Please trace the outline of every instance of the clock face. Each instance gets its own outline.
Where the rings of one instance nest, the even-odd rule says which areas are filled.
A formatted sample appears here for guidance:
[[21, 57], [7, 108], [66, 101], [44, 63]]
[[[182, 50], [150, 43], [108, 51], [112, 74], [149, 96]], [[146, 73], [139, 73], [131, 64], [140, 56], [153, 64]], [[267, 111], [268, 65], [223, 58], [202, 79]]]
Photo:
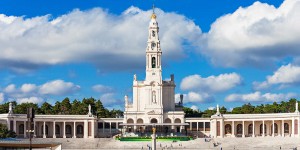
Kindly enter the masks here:
[[155, 43], [154, 43], [155, 42], [151, 43], [151, 47], [153, 50], [156, 45]]

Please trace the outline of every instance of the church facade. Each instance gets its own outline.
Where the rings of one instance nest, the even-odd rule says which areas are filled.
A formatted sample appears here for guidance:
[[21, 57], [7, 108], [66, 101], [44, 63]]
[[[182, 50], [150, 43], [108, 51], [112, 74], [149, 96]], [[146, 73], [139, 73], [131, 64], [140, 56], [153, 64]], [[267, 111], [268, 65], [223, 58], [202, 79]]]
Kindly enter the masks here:
[[179, 103], [175, 103], [175, 88], [174, 75], [170, 75], [170, 80], [166, 81], [162, 80], [162, 50], [160, 45], [158, 24], [155, 13], [153, 13], [149, 24], [148, 33], [148, 38], [146, 50], [146, 75], [145, 80], [138, 80], [138, 76], [134, 75], [133, 80], [133, 95], [131, 103], [126, 95], [124, 99], [125, 103], [124, 114], [124, 118], [98, 118], [92, 115], [90, 105], [88, 115], [36, 115], [31, 125], [28, 123], [27, 114], [14, 114], [13, 107], [10, 103], [9, 112], [6, 114], [0, 114], [0, 123], [7, 125], [8, 129], [16, 132], [18, 138], [28, 138], [29, 125], [35, 138], [87, 138], [110, 137], [119, 134], [127, 135], [140, 136], [135, 133], [142, 133], [147, 132], [147, 127], [155, 125], [162, 127], [160, 132], [171, 133], [171, 135], [178, 133], [199, 137], [211, 137], [215, 138], [238, 137], [244, 138], [249, 137], [281, 136], [294, 137], [300, 137], [300, 115], [298, 109], [298, 103], [296, 103], [296, 111], [292, 113], [260, 114], [221, 114], [217, 105], [217, 113], [209, 118], [185, 118], [184, 113], [182, 109], [183, 105], [183, 97], [181, 94]]
[[[124, 123], [129, 124], [140, 124], [139, 130], [145, 128], [140, 126], [144, 124], [149, 124], [153, 123], [158, 124], [169, 124], [173, 131], [175, 127], [174, 124], [177, 123], [177, 124], [184, 123], [184, 113], [182, 110], [182, 105], [175, 103], [175, 88], [174, 75], [170, 75], [170, 80], [166, 81], [162, 80], [162, 52], [160, 44], [159, 35], [159, 30], [158, 23], [156, 20], [156, 16], [153, 12], [149, 25], [148, 34], [148, 38], [146, 52], [146, 76], [144, 81], [138, 81], [136, 75], [134, 75], [133, 84], [133, 100], [130, 104], [126, 95], [125, 100]], [[176, 127], [176, 131], [182, 129], [182, 125], [180, 128]], [[137, 129], [137, 125], [133, 125], [135, 131]]]

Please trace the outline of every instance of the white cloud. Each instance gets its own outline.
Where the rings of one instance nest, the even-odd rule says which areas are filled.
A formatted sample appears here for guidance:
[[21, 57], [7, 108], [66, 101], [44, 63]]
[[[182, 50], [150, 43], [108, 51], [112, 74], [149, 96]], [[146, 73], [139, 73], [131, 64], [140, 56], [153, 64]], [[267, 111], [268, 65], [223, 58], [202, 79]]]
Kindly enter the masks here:
[[267, 93], [263, 94], [260, 92], [253, 92], [255, 93], [243, 94], [234, 94], [228, 95], [225, 99], [226, 102], [278, 102], [290, 99], [291, 98], [293, 98], [297, 96], [297, 94], [293, 93], [289, 93], [285, 94], [281, 93], [277, 94], [273, 93]]
[[76, 92], [77, 91], [80, 89], [80, 86], [75, 84], [71, 82], [66, 82], [62, 80], [55, 80], [48, 82], [40, 86], [39, 92], [42, 94], [53, 95], [64, 95]]
[[231, 73], [229, 74], [222, 74], [218, 76], [210, 76], [206, 78], [203, 78], [199, 75], [193, 75], [185, 77], [181, 82], [181, 84], [180, 86], [182, 90], [191, 90], [204, 91], [209, 93], [222, 92], [230, 89], [236, 86], [241, 84], [242, 81], [241, 76], [235, 73]]
[[37, 90], [37, 86], [34, 84], [23, 84], [20, 89], [22, 92], [27, 93], [31, 93]]
[[110, 92], [114, 91], [113, 90], [113, 88], [111, 87], [99, 84], [98, 85], [94, 85], [92, 88], [93, 91], [101, 93]]
[[31, 97], [27, 98], [19, 98], [15, 101], [18, 101], [16, 102], [20, 104], [21, 103], [34, 103], [41, 104], [44, 100], [42, 98], [38, 97]]
[[[67, 14], [58, 17], [51, 20], [52, 16], [50, 15], [29, 18], [25, 18], [16, 16], [7, 16], [0, 13], [0, 44], [1, 54], [0, 57], [0, 68], [7, 68], [17, 71], [26, 71], [49, 65], [84, 62], [92, 63], [101, 69], [118, 70], [141, 67], [144, 61], [145, 45], [147, 41], [148, 25], [152, 11], [144, 11], [135, 7], [131, 7], [119, 15], [114, 15], [100, 8], [96, 8], [86, 11], [75, 10]], [[165, 58], [179, 58], [184, 56], [184, 44], [189, 43], [196, 44], [201, 34], [200, 28], [194, 24], [194, 22], [181, 15], [174, 13], [168, 13], [161, 10], [157, 9], [158, 22], [160, 23], [160, 37]]]
[[[214, 101], [214, 100], [213, 96], [210, 95], [206, 93], [189, 92], [187, 93], [189, 94], [183, 94], [183, 104], [188, 103], [209, 103]], [[175, 102], [177, 102], [177, 104], [180, 100], [180, 94], [175, 94]]]
[[7, 86], [4, 90], [4, 92], [8, 93], [12, 93], [16, 92], [16, 86], [13, 84], [11, 84]]
[[280, 85], [280, 87], [285, 87], [291, 85], [296, 85], [300, 83], [300, 77], [299, 79], [300, 73], [300, 67], [295, 65], [287, 64], [289, 65], [282, 66], [277, 70], [271, 76], [267, 76], [267, 80], [260, 83], [261, 82], [254, 82], [253, 84], [253, 88], [257, 90], [261, 89], [265, 89], [273, 85]]
[[193, 104], [190, 108], [196, 111], [198, 111], [199, 110], [198, 106], [194, 105]]
[[5, 100], [4, 95], [4, 93], [0, 93], [0, 103], [1, 103]]
[[119, 103], [121, 102], [125, 102], [120, 100], [116, 98], [115, 97], [115, 93], [106, 93], [100, 96], [101, 103], [102, 102], [106, 108], [107, 107], [108, 107], [120, 105], [122, 106], [125, 104], [123, 103]]
[[210, 106], [212, 107], [208, 107], [208, 110], [213, 110], [217, 107]]
[[291, 57], [295, 58], [300, 57], [299, 49], [300, 45], [299, 38], [300, 40], [300, 23], [299, 19], [300, 13], [300, 0], [285, 0], [278, 9], [265, 3], [257, 2], [250, 6], [245, 8], [239, 7], [234, 13], [225, 15], [219, 18], [213, 23], [209, 32], [205, 36], [205, 41], [201, 44], [205, 43], [203, 46], [202, 53], [209, 57], [214, 64], [228, 67], [245, 66], [253, 66], [260, 67], [275, 64], [273, 63], [286, 57]]

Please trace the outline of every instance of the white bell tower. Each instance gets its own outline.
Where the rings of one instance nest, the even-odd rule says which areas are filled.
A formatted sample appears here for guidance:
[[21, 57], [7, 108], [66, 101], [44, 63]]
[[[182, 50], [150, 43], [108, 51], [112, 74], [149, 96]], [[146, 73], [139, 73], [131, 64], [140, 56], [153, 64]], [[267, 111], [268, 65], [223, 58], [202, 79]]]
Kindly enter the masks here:
[[157, 82], [161, 84], [162, 80], [162, 74], [161, 59], [162, 53], [158, 34], [159, 30], [158, 24], [156, 20], [156, 15], [154, 11], [154, 6], [153, 8], [153, 13], [151, 16], [151, 20], [149, 24], [148, 38], [146, 52], [146, 81], [153, 81]]

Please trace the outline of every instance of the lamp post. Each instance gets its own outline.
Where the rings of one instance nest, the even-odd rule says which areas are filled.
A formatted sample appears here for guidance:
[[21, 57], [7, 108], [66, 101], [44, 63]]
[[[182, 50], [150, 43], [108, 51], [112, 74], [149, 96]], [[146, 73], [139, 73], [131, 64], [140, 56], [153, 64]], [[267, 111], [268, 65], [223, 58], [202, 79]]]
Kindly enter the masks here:
[[156, 150], [156, 127], [154, 124], [152, 130], [153, 130], [152, 139], [152, 150]]
[[34, 117], [35, 119], [35, 112], [33, 108], [31, 107], [29, 108], [27, 108], [27, 114], [28, 124], [29, 124], [27, 128], [28, 130], [25, 131], [28, 132], [29, 132], [29, 139], [30, 141], [29, 146], [29, 150], [32, 150], [32, 134], [34, 131], [34, 129], [32, 129], [32, 125], [31, 127]]

